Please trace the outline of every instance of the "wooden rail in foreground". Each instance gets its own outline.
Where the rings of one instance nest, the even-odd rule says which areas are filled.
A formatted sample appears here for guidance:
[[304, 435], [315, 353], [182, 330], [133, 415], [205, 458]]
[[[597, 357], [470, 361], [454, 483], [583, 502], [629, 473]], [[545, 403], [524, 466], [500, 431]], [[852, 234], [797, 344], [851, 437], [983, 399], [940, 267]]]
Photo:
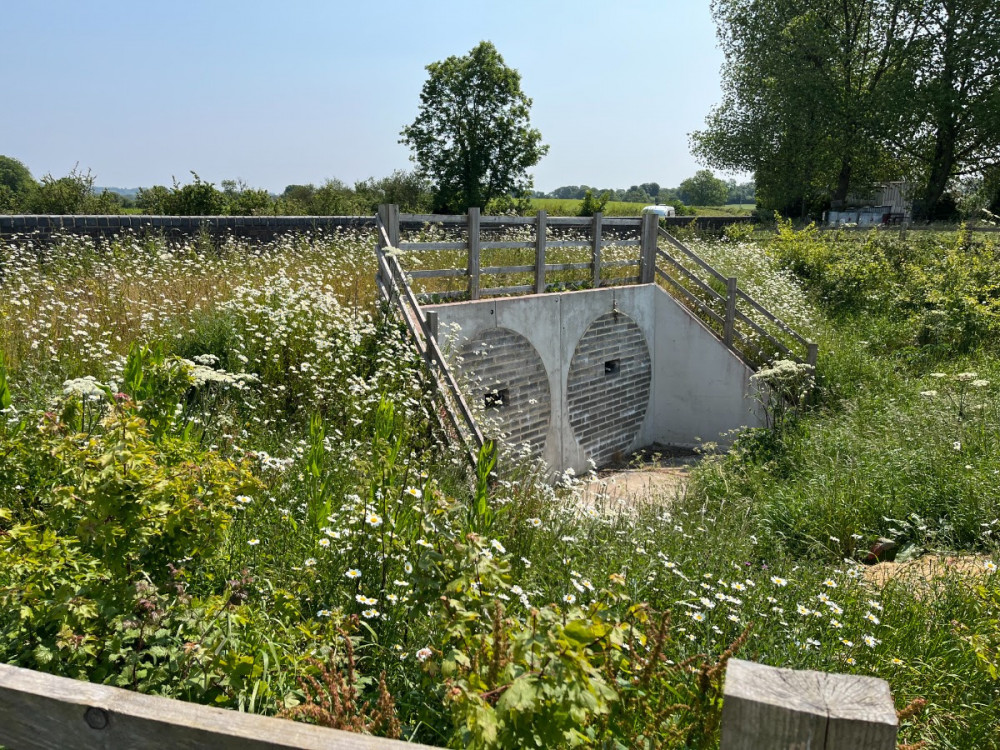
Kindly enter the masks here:
[[151, 748], [234, 750], [399, 750], [426, 746], [330, 729], [297, 722], [206, 706], [99, 685], [0, 664], [0, 744], [14, 750], [144, 750]]
[[[151, 748], [230, 750], [429, 750], [429, 746], [357, 734], [300, 723], [158, 697], [0, 664], [0, 744], [14, 750], [144, 750]], [[775, 668], [732, 658], [728, 664], [724, 690], [720, 750], [895, 750], [898, 722], [888, 684], [878, 678]]]

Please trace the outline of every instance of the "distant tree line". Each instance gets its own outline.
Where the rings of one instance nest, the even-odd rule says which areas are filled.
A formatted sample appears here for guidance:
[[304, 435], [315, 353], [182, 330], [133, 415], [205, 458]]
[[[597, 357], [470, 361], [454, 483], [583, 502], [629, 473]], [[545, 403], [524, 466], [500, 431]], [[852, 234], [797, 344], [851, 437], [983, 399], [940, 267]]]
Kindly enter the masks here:
[[681, 211], [688, 206], [710, 206], [755, 203], [755, 186], [753, 181], [740, 183], [733, 179], [723, 180], [717, 177], [709, 170], [700, 170], [693, 176], [681, 182], [679, 186], [674, 188], [661, 187], [658, 183], [652, 182], [633, 185], [626, 189], [618, 188], [602, 188], [586, 185], [562, 186], [548, 193], [534, 192], [535, 197], [544, 198], [584, 200], [589, 192], [593, 198], [600, 197], [615, 201], [670, 204]]
[[372, 215], [380, 203], [395, 203], [405, 212], [419, 213], [430, 211], [433, 200], [430, 186], [413, 172], [397, 171], [387, 177], [356, 182], [352, 187], [336, 179], [330, 179], [318, 187], [312, 184], [288, 185], [281, 194], [275, 195], [263, 189], [251, 187], [241, 180], [223, 180], [218, 187], [191, 171], [191, 182], [182, 185], [175, 179], [171, 187], [159, 185], [139, 189], [134, 198], [106, 189], [96, 190], [94, 174], [74, 167], [67, 176], [56, 178], [48, 174], [35, 181], [27, 167], [16, 159], [0, 155], [0, 213], [57, 214], [102, 214], [139, 213], [151, 215]]

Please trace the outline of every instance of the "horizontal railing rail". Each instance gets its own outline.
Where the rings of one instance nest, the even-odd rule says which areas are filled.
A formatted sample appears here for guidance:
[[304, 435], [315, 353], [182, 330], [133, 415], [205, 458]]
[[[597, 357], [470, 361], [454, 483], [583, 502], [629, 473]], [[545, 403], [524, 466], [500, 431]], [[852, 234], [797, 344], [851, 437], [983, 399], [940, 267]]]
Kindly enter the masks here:
[[[408, 237], [401, 238], [397, 246], [410, 261], [405, 269], [407, 280], [420, 282], [415, 293], [419, 301], [466, 299], [474, 300], [486, 296], [538, 293], [575, 288], [592, 288], [637, 283], [642, 279], [643, 253], [649, 242], [643, 240], [643, 228], [651, 219], [640, 217], [605, 217], [599, 213], [592, 217], [549, 217], [545, 211], [529, 217], [481, 216], [478, 209], [472, 209], [465, 215], [397, 214], [396, 226], [411, 229]], [[533, 231], [534, 238], [524, 238], [497, 236], [502, 230]], [[495, 258], [487, 263], [485, 253], [504, 250], [516, 251], [507, 257]], [[462, 280], [463, 290], [445, 283], [426, 283], [435, 280]], [[620, 269], [639, 266], [640, 272], [636, 276], [622, 275]], [[535, 250], [532, 264], [527, 256], [517, 257], [517, 251]], [[437, 260], [427, 260], [431, 253], [438, 253]], [[621, 258], [633, 249], [636, 255]], [[589, 236], [576, 236], [582, 231], [589, 232]]]
[[[656, 252], [657, 260], [665, 262], [665, 266], [657, 265], [657, 276], [694, 312], [702, 317], [720, 338], [755, 367], [778, 358], [786, 358], [816, 366], [818, 347], [739, 287], [737, 278], [725, 276], [670, 233], [658, 227], [657, 234], [668, 247], [676, 251], [676, 256], [660, 246]], [[775, 331], [769, 331], [753, 315], [759, 315], [774, 326]], [[712, 282], [726, 286], [726, 293], [722, 294], [712, 286]], [[778, 337], [779, 333], [787, 337], [787, 342]], [[749, 312], [740, 309], [741, 303]]]

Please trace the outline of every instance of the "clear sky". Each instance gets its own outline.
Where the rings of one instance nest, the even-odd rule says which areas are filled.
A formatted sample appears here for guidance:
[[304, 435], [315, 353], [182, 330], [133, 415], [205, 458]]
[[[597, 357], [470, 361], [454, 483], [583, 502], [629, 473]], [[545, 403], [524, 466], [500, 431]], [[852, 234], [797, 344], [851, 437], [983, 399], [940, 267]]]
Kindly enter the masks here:
[[348, 183], [411, 167], [408, 149], [398, 143], [400, 129], [415, 117], [427, 63], [467, 52], [481, 40], [493, 41], [508, 65], [521, 71], [523, 89], [534, 101], [531, 118], [551, 150], [534, 170], [536, 189], [548, 191], [567, 183], [619, 188], [651, 180], [672, 187], [700, 168], [688, 151], [688, 133], [701, 127], [710, 107], [719, 100], [719, 53], [707, 0], [452, 1], [384, 0], [377, 2], [170, 0], [151, 2], [13, 0], [5, 4], [0, 59], [3, 103], [0, 107], [0, 153], [22, 160], [35, 175], [64, 176], [75, 164], [93, 171], [100, 186], [133, 187], [189, 181], [191, 169], [213, 183], [231, 177], [278, 192], [291, 183], [319, 183], [334, 176]]

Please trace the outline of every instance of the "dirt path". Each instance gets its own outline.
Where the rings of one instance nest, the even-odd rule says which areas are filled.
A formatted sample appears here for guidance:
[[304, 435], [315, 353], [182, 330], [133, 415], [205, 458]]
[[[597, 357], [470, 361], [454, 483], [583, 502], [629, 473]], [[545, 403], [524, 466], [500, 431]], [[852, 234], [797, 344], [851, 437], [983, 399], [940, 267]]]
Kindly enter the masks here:
[[634, 468], [609, 469], [599, 472], [598, 477], [585, 485], [581, 499], [584, 505], [590, 507], [600, 506], [610, 510], [629, 507], [649, 502], [668, 503], [685, 494], [690, 470], [700, 458], [695, 454], [670, 455], [655, 454], [638, 456]]

